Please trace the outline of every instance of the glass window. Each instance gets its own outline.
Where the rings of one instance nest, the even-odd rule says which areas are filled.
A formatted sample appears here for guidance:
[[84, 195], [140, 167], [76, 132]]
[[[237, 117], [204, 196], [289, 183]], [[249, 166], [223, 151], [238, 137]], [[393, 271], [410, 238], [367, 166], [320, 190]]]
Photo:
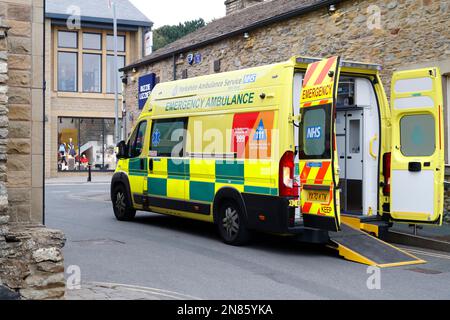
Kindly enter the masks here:
[[101, 50], [102, 48], [102, 43], [101, 45], [102, 40], [102, 36], [101, 34], [93, 33], [83, 33], [83, 47], [84, 49], [95, 50]]
[[77, 64], [77, 53], [65, 52], [58, 52], [58, 91], [74, 92], [78, 90], [77, 87], [77, 75], [78, 71]]
[[138, 157], [141, 155], [144, 143], [145, 135], [146, 131], [147, 123], [146, 121], [142, 121], [138, 126], [138, 127], [130, 140], [130, 145], [129, 149], [130, 153], [129, 156], [132, 158]]
[[[117, 50], [120, 52], [125, 52], [125, 36], [117, 36]], [[110, 51], [114, 51], [114, 36], [112, 35], [107, 35], [107, 50]]]
[[182, 157], [184, 153], [187, 119], [172, 119], [168, 120], [157, 120], [153, 123], [152, 130], [150, 145], [150, 150], [157, 154], [154, 156], [178, 157]]
[[101, 55], [97, 54], [83, 54], [83, 92], [101, 92]]
[[74, 49], [78, 48], [78, 34], [77, 32], [59, 31], [58, 32], [58, 47], [61, 48], [74, 48]]
[[[117, 161], [115, 151], [114, 135], [115, 129], [115, 119], [104, 119], [104, 170], [115, 170]], [[119, 120], [119, 129], [120, 127], [120, 118]]]
[[322, 159], [330, 158], [330, 117], [329, 112], [330, 114], [331, 105], [326, 105], [324, 106], [307, 108], [303, 112], [300, 134], [300, 158], [307, 159]]
[[114, 93], [114, 76], [117, 76], [119, 81], [118, 82], [118, 92], [121, 93], [122, 89], [121, 78], [123, 74], [123, 72], [121, 72], [117, 71], [125, 66], [125, 57], [123, 56], [118, 56], [117, 59], [117, 70], [114, 70], [114, 56], [112, 55], [108, 55], [107, 58], [107, 93]]
[[408, 115], [401, 118], [400, 123], [401, 153], [406, 156], [432, 156], [436, 149], [435, 140], [435, 122], [433, 116], [430, 114], [422, 114], [420, 115]]
[[82, 118], [80, 121], [80, 154], [84, 154], [92, 165], [92, 170], [103, 170], [104, 168], [103, 156], [104, 152], [103, 147], [103, 119]]
[[58, 149], [57, 156], [58, 170], [63, 171], [70, 171], [79, 169], [79, 164], [77, 160], [79, 152], [79, 148], [78, 144], [79, 138], [79, 119], [75, 118], [59, 118], [58, 127]]

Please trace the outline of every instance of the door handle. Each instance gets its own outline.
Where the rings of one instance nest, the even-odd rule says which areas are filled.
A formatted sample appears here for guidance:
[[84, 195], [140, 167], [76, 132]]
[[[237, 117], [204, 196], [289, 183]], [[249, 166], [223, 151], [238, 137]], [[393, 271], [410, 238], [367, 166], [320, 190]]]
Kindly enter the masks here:
[[420, 162], [409, 162], [408, 165], [408, 171], [413, 172], [420, 172], [422, 170], [422, 166]]
[[374, 158], [372, 159], [377, 159], [377, 155], [373, 152], [373, 145], [374, 143], [377, 139], [377, 135], [375, 134], [373, 138], [370, 140], [369, 149], [369, 154]]
[[153, 170], [153, 160], [151, 157], [149, 160], [149, 171], [152, 172]]
[[145, 168], [145, 161], [144, 163], [145, 159], [143, 158], [141, 158], [140, 161], [140, 170], [144, 170]]

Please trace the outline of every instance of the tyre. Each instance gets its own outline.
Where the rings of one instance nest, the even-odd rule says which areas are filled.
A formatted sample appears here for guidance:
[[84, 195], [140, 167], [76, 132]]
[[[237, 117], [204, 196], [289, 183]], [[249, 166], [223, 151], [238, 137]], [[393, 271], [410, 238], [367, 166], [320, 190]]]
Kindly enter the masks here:
[[118, 184], [113, 190], [112, 201], [113, 208], [115, 216], [119, 221], [129, 221], [133, 220], [136, 214], [136, 210], [132, 206], [131, 200], [126, 189], [122, 184]]
[[230, 200], [225, 200], [222, 204], [219, 209], [218, 218], [217, 222], [220, 235], [224, 242], [228, 244], [237, 246], [246, 244], [250, 238], [250, 233], [246, 226], [244, 215], [239, 205], [235, 202]]

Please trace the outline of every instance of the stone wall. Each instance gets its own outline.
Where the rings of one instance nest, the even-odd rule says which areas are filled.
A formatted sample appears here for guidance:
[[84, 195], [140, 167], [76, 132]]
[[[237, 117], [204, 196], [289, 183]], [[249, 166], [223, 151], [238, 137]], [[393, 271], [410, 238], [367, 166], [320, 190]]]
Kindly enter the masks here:
[[[325, 57], [340, 55], [345, 59], [382, 64], [383, 68], [381, 74], [388, 96], [390, 89], [390, 79], [395, 69], [428, 65], [440, 65], [442, 73], [450, 75], [450, 2], [446, 0], [348, 0], [339, 4], [335, 13], [330, 15], [326, 8], [251, 31], [248, 39], [244, 39], [243, 35], [235, 36], [201, 48], [194, 51], [201, 53], [203, 60], [200, 64], [189, 65], [184, 58], [179, 58], [176, 63], [176, 78], [181, 79], [183, 70], [187, 70], [188, 77], [214, 73], [214, 60], [220, 60], [220, 72], [228, 71], [283, 61], [294, 55]], [[155, 72], [162, 82], [173, 80], [173, 59], [169, 58], [140, 68], [134, 73], [130, 71], [128, 75], [130, 80], [125, 92], [127, 113], [133, 115], [133, 121], [129, 121], [126, 127], [131, 128], [135, 122], [139, 113], [137, 109], [137, 80], [140, 75]], [[380, 15], [380, 25], [376, 24], [378, 11]], [[450, 106], [447, 101], [446, 112]]]
[[[42, 136], [42, 105], [43, 96], [42, 57], [35, 53], [39, 51], [39, 44], [31, 43], [42, 41], [40, 28], [42, 24], [31, 22], [43, 15], [43, 1], [0, 1], [0, 299], [59, 299], [64, 297], [65, 288], [63, 256], [61, 250], [65, 242], [64, 236], [60, 231], [48, 229], [41, 225], [43, 208], [42, 187], [34, 178], [35, 171], [42, 180], [42, 161], [36, 158], [43, 149]], [[33, 198], [35, 188], [39, 190], [37, 198]], [[36, 136], [31, 138], [33, 131]]]

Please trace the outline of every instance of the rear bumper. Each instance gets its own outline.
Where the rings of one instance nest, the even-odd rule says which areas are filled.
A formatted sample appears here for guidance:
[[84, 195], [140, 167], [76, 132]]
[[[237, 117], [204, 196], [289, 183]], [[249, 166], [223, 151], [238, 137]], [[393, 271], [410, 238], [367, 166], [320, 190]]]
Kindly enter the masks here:
[[297, 235], [299, 240], [309, 242], [320, 243], [328, 241], [328, 232], [325, 230], [310, 228], [306, 228], [303, 223], [299, 225], [295, 225], [295, 206], [290, 206], [290, 201], [299, 199], [293, 198], [245, 193], [242, 194], [246, 209], [247, 217], [247, 224], [249, 229], [273, 233], [292, 235]]

